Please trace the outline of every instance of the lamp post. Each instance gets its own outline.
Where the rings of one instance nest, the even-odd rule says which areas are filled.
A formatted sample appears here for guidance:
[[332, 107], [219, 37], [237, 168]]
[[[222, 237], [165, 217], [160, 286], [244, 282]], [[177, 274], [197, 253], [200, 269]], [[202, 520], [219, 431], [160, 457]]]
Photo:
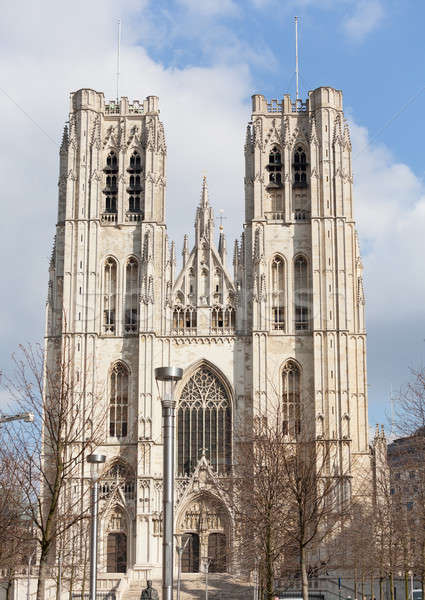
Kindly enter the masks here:
[[97, 553], [98, 531], [98, 469], [101, 464], [105, 463], [106, 457], [105, 455], [97, 454], [92, 454], [87, 457], [87, 462], [91, 464], [92, 493], [91, 494], [91, 527], [90, 550], [90, 600], [96, 600], [97, 584]]
[[183, 369], [175, 367], [161, 367], [155, 369], [155, 378], [157, 382], [163, 382], [163, 393], [161, 397], [163, 424], [163, 542], [162, 565], [162, 600], [172, 600], [173, 594], [173, 543], [174, 521], [173, 507], [174, 499], [174, 412], [175, 408], [174, 393], [175, 385], [183, 377]]
[[207, 557], [202, 557], [202, 560], [204, 564], [205, 574], [205, 600], [208, 600], [208, 579], [209, 567], [212, 561], [211, 557], [205, 556]]
[[184, 535], [174, 534], [176, 538], [177, 542], [176, 550], [178, 554], [178, 567], [177, 590], [177, 600], [180, 600], [181, 575], [181, 571], [182, 555], [185, 549], [185, 548], [189, 541], [190, 537], [186, 535], [186, 538], [183, 544], [183, 539]]

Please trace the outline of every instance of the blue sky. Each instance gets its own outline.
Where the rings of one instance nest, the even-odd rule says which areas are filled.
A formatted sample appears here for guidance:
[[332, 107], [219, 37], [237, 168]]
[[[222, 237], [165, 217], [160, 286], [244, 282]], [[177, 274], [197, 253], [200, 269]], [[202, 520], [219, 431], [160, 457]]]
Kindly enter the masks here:
[[167, 206], [170, 235], [180, 252], [183, 233], [191, 233], [203, 173], [207, 172], [211, 201], [215, 210], [225, 207], [228, 248], [241, 229], [243, 217], [243, 136], [250, 113], [250, 94], [263, 93], [269, 98], [295, 92], [294, 65], [294, 14], [300, 17], [300, 80], [302, 96], [315, 87], [327, 84], [343, 90], [345, 112], [351, 127], [355, 181], [355, 208], [364, 260], [367, 306], [370, 422], [385, 422], [390, 386], [396, 391], [409, 377], [409, 366], [418, 367], [425, 363], [425, 282], [423, 260], [425, 253], [425, 192], [422, 144], [425, 127], [422, 111], [425, 95], [423, 24], [425, 20], [425, 5], [421, 2], [393, 0], [245, 0], [156, 0], [76, 0], [71, 3], [25, 0], [9, 7], [0, 24], [0, 66], [2, 74], [0, 97], [0, 158], [3, 169], [3, 216], [0, 227], [0, 249], [4, 262], [4, 284], [0, 301], [0, 366], [7, 371], [10, 354], [20, 342], [42, 339], [48, 265], [56, 217], [58, 158], [57, 153], [63, 124], [67, 120], [69, 91], [91, 86], [111, 98], [115, 95], [116, 19], [122, 18], [121, 94], [140, 99], [150, 94], [158, 94], [168, 142], [168, 175]]

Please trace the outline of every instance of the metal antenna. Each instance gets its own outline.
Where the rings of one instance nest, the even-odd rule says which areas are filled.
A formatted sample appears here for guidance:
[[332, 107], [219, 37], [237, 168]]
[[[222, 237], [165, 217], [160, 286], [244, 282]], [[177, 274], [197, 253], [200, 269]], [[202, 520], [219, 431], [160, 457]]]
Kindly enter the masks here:
[[117, 105], [119, 102], [119, 88], [120, 66], [120, 54], [121, 32], [121, 21], [122, 20], [118, 19], [118, 34], [117, 55], [117, 66], [116, 85], [116, 89]]
[[298, 56], [298, 16], [295, 16], [295, 35], [296, 57], [296, 103], [298, 102], [299, 96], [299, 77]]

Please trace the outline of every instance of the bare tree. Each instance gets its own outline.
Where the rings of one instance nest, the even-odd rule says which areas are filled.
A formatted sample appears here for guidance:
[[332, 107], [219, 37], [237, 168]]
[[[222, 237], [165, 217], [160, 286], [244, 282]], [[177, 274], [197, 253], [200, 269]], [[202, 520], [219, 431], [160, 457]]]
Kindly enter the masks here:
[[338, 533], [349, 513], [349, 480], [347, 468], [339, 464], [337, 447], [334, 441], [313, 438], [306, 433], [301, 434], [299, 422], [284, 426], [278, 409], [269, 413], [258, 416], [249, 432], [244, 432], [243, 438], [239, 441], [231, 493], [234, 511], [240, 526], [240, 545], [244, 558], [244, 562], [254, 568], [253, 561], [257, 561], [267, 600], [273, 599], [275, 577], [281, 573], [284, 562], [286, 575], [292, 567], [294, 574], [301, 576], [303, 599], [308, 600], [308, 575], [310, 555], [310, 567], [317, 559], [315, 552], [321, 543]]
[[13, 356], [15, 372], [6, 382], [6, 386], [17, 409], [35, 414], [33, 426], [23, 428], [21, 424], [17, 423], [7, 428], [4, 444], [0, 451], [4, 459], [6, 453], [14, 457], [17, 465], [15, 477], [22, 494], [22, 500], [18, 509], [33, 523], [39, 546], [39, 569], [37, 591], [37, 600], [43, 600], [46, 580], [49, 575], [49, 563], [53, 560], [58, 542], [65, 534], [85, 517], [88, 503], [83, 497], [86, 490], [72, 484], [80, 479], [85, 458], [104, 438], [104, 411], [99, 408], [101, 404], [94, 395], [85, 393], [81, 386], [72, 351], [63, 340], [46, 361], [43, 350], [38, 346], [20, 346], [17, 354]]

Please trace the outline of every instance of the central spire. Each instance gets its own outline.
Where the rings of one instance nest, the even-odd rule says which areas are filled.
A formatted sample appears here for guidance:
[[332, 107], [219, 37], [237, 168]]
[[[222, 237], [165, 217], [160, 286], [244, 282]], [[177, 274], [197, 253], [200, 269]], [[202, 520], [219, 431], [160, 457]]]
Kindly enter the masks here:
[[213, 213], [208, 201], [208, 193], [207, 180], [206, 176], [203, 176], [201, 196], [200, 203], [197, 209], [195, 225], [197, 242], [204, 238], [211, 244], [213, 239], [214, 230]]
[[201, 201], [200, 205], [203, 209], [208, 207], [208, 192], [207, 179], [205, 175], [204, 174], [203, 179], [201, 197]]

